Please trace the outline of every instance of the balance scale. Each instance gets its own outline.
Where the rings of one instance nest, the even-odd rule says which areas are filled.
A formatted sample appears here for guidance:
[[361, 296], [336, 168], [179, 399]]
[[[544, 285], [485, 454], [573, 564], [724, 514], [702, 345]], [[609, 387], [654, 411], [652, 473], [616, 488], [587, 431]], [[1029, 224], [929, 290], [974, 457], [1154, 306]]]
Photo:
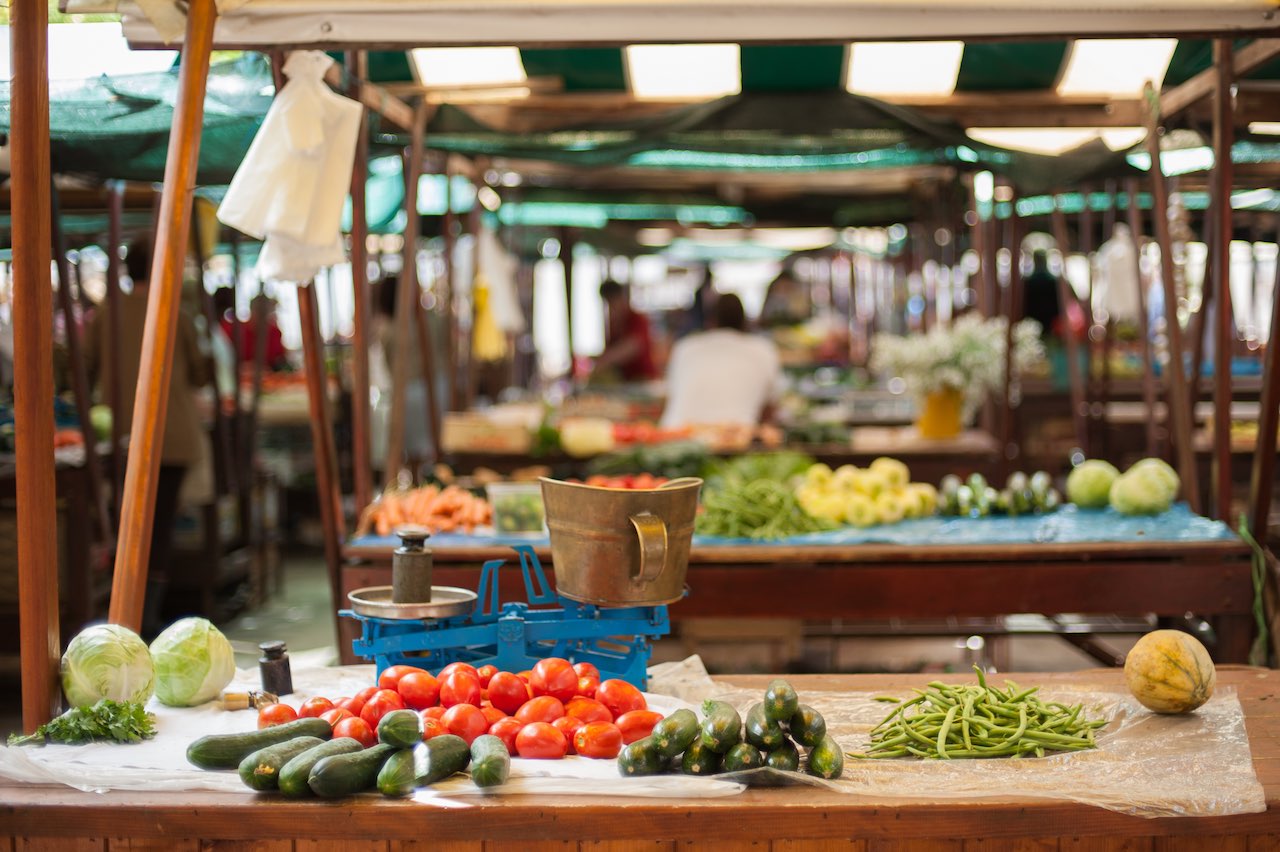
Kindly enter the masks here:
[[373, 587], [352, 591], [348, 596], [351, 606], [338, 614], [359, 621], [362, 635], [352, 643], [355, 655], [375, 662], [378, 674], [391, 665], [408, 664], [436, 671], [453, 662], [464, 662], [475, 666], [492, 665], [503, 671], [516, 672], [531, 669], [541, 658], [554, 657], [595, 664], [603, 679], [621, 678], [644, 690], [652, 641], [670, 633], [667, 605], [612, 607], [577, 602], [551, 591], [533, 547], [524, 544], [512, 547], [518, 557], [526, 593], [526, 601], [502, 603], [500, 599], [499, 574], [506, 561], [493, 559], [482, 564], [478, 592], [456, 587], [433, 586], [430, 603], [393, 603], [391, 587]]

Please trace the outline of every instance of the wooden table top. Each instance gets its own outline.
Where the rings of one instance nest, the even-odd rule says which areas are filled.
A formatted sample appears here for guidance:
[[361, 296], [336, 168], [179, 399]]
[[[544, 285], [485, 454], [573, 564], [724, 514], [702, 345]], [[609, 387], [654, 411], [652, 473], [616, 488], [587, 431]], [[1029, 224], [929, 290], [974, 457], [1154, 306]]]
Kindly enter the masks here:
[[[0, 848], [6, 836], [161, 837], [167, 849], [227, 848], [400, 850], [683, 849], [889, 849], [922, 848], [946, 850], [1035, 849], [1205, 849], [1280, 849], [1280, 671], [1220, 666], [1218, 685], [1235, 687], [1244, 710], [1255, 769], [1266, 792], [1267, 812], [1223, 817], [1143, 819], [1073, 802], [1010, 798], [953, 801], [881, 800], [812, 788], [752, 789], [732, 797], [691, 801], [609, 797], [511, 796], [467, 801], [474, 807], [442, 808], [370, 796], [320, 803], [234, 793], [86, 793], [59, 787], [0, 787]], [[931, 675], [791, 676], [797, 690], [892, 691], [925, 684]], [[1009, 674], [1020, 683], [1068, 683], [1123, 690], [1121, 671], [1100, 669], [1066, 674]], [[768, 678], [737, 676], [724, 679], [747, 688], [763, 688]], [[277, 846], [271, 838], [316, 838]], [[252, 847], [236, 845], [233, 840], [254, 841]]]

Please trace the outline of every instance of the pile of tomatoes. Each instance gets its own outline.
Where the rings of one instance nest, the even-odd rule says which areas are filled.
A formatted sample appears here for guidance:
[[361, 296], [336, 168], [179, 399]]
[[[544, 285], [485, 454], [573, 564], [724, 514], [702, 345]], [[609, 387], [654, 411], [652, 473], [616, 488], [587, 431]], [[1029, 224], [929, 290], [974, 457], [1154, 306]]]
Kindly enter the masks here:
[[318, 696], [307, 700], [297, 710], [287, 704], [272, 704], [259, 709], [259, 729], [309, 716], [324, 718], [333, 726], [333, 737], [352, 737], [368, 747], [377, 742], [377, 724], [386, 713], [405, 708], [418, 711], [422, 718], [424, 740], [447, 733], [457, 735], [469, 743], [486, 732], [502, 740], [511, 756], [532, 759], [559, 759], [570, 753], [598, 759], [615, 759], [623, 746], [648, 736], [663, 714], [649, 709], [642, 693], [634, 685], [619, 679], [600, 680], [599, 670], [590, 663], [573, 664], [559, 657], [540, 660], [531, 670], [517, 673], [500, 671], [491, 665], [475, 667], [465, 663], [449, 664], [436, 675], [415, 666], [395, 665], [383, 670], [376, 685], [351, 696], [332, 700]]
[[614, 476], [608, 476], [600, 474], [589, 476], [585, 482], [586, 485], [605, 488], [629, 490], [641, 490], [658, 488], [667, 482], [667, 478], [653, 475], [648, 473], [639, 473]]

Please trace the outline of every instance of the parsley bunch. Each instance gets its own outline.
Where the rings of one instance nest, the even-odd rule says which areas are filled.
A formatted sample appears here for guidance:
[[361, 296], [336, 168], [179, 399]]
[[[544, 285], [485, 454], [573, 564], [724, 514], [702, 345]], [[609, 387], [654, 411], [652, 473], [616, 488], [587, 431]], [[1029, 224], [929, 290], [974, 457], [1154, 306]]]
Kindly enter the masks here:
[[13, 734], [8, 737], [8, 745], [43, 745], [50, 742], [76, 744], [100, 740], [120, 742], [138, 742], [155, 736], [155, 716], [144, 709], [144, 705], [137, 702], [119, 702], [108, 699], [101, 699], [92, 705], [73, 708], [40, 727], [32, 734], [24, 736]]

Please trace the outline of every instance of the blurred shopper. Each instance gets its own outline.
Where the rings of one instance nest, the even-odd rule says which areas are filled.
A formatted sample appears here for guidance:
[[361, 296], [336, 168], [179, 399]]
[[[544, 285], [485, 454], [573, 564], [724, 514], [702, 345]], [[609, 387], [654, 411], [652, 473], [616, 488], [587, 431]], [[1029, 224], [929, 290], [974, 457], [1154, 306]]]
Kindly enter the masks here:
[[1062, 311], [1057, 278], [1048, 268], [1048, 254], [1044, 249], [1033, 251], [1033, 269], [1024, 279], [1024, 316], [1037, 321], [1041, 327], [1041, 336], [1061, 335], [1060, 320]]
[[653, 351], [652, 331], [648, 319], [631, 307], [629, 289], [609, 278], [601, 285], [599, 293], [606, 306], [606, 330], [604, 351], [595, 359], [592, 375], [593, 380], [618, 380], [626, 382], [642, 382], [658, 378]]

